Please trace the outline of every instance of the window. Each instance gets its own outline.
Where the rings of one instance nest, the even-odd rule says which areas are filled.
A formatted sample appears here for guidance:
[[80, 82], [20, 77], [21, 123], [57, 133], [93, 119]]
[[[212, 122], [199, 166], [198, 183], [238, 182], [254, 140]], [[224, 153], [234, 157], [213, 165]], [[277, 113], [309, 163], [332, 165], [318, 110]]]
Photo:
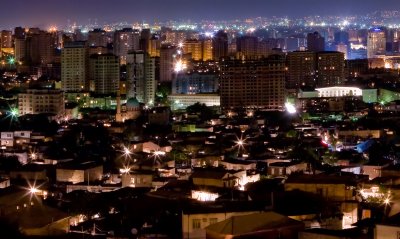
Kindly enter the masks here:
[[212, 224], [214, 224], [218, 222], [218, 219], [216, 218], [210, 218], [209, 221], [210, 226]]
[[200, 229], [201, 227], [201, 219], [193, 219], [192, 222], [192, 228], [195, 229]]

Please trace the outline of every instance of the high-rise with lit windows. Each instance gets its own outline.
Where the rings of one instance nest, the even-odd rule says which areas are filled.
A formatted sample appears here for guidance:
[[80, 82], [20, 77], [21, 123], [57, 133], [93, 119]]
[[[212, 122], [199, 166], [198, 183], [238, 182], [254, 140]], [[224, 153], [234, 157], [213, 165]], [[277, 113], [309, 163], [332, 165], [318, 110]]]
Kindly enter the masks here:
[[225, 109], [240, 107], [278, 109], [284, 106], [285, 100], [285, 76], [286, 72], [285, 65], [285, 61], [283, 57], [278, 55], [273, 55], [267, 58], [258, 60], [229, 60], [221, 62], [220, 71], [220, 83], [221, 107]]
[[86, 42], [78, 41], [80, 42], [69, 42], [65, 44], [61, 52], [61, 77], [62, 89], [66, 92], [76, 92], [85, 91], [89, 89], [88, 73], [89, 65], [88, 52], [88, 48]]
[[131, 28], [124, 28], [124, 29], [116, 31], [115, 30], [114, 37], [113, 46], [114, 50], [114, 54], [119, 57], [120, 61], [120, 64], [126, 64], [126, 59], [128, 52], [133, 50], [137, 50], [139, 49], [139, 45], [140, 35], [139, 31], [135, 30]]
[[112, 54], [95, 54], [90, 56], [90, 69], [89, 78], [92, 83], [93, 81], [94, 88], [94, 92], [98, 94], [107, 95], [112, 94], [116, 94], [119, 87], [119, 79], [120, 75], [119, 66], [119, 62], [118, 57]]
[[377, 56], [378, 55], [384, 55], [386, 52], [386, 34], [384, 30], [380, 28], [373, 28], [368, 32], [367, 45], [367, 57], [369, 58], [373, 58]]

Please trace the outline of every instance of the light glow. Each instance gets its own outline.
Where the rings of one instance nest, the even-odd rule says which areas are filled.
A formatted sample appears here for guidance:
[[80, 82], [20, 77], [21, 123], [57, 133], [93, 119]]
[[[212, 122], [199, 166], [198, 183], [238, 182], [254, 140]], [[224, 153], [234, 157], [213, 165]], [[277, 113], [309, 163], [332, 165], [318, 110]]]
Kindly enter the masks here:
[[288, 102], [286, 102], [285, 105], [286, 111], [290, 114], [295, 114], [297, 111], [294, 105]]

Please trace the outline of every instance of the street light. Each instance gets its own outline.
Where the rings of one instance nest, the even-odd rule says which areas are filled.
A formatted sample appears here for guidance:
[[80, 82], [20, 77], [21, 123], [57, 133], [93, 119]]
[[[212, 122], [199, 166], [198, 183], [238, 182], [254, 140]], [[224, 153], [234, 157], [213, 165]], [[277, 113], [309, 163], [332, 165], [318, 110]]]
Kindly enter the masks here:
[[39, 192], [38, 188], [37, 188], [33, 186], [31, 187], [30, 187], [29, 191], [31, 194], [35, 194]]

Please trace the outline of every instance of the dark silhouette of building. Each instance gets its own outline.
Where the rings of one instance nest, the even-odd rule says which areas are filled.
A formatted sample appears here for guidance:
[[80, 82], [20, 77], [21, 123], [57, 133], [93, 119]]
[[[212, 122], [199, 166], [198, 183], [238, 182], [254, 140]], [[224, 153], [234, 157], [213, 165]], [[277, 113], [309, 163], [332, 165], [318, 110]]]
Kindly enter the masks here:
[[213, 59], [217, 61], [221, 58], [226, 57], [228, 54], [228, 35], [223, 30], [219, 30], [213, 38], [212, 40], [213, 52]]
[[317, 32], [313, 32], [315, 33], [308, 33], [307, 38], [307, 49], [310, 51], [317, 52], [326, 50], [325, 49], [325, 39]]

